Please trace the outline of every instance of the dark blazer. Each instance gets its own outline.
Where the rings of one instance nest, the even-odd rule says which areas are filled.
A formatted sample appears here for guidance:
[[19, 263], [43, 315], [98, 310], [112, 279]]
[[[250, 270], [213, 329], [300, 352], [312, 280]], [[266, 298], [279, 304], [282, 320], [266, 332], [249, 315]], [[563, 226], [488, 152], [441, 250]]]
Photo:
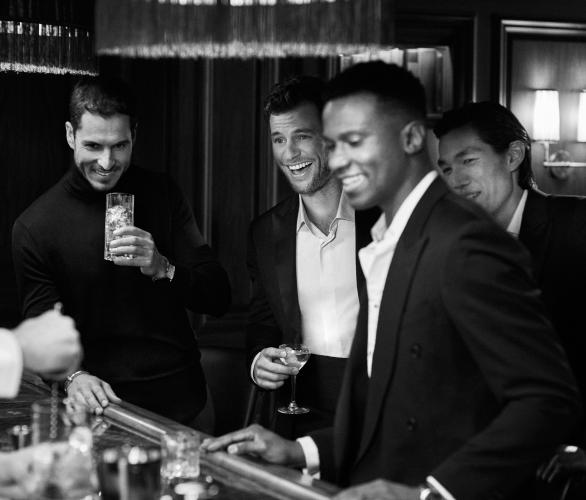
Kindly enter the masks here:
[[[248, 259], [247, 263], [252, 284], [252, 296], [247, 334], [247, 366], [249, 367], [256, 354], [265, 347], [276, 346], [282, 343], [292, 342], [301, 338], [301, 318], [297, 290], [296, 267], [296, 226], [299, 207], [299, 196], [295, 194], [280, 203], [254, 220], [249, 228]], [[378, 209], [356, 212], [356, 251], [371, 242], [370, 230], [381, 213]], [[357, 284], [359, 291], [364, 283], [364, 278], [357, 256]]]
[[422, 484], [430, 473], [459, 500], [517, 498], [513, 492], [572, 430], [581, 412], [574, 381], [561, 346], [557, 344], [530, 275], [528, 254], [476, 206], [452, 193], [439, 178], [429, 188], [414, 211], [400, 239], [388, 273], [380, 310], [371, 378], [366, 379], [367, 307], [362, 308], [338, 403], [334, 428], [312, 433], [319, 449], [322, 475], [342, 486], [383, 478], [411, 485]]
[[586, 397], [586, 342], [584, 309], [586, 298], [586, 199], [581, 197], [561, 196], [550, 196], [530, 189], [523, 215], [519, 238], [529, 251], [532, 257], [534, 273], [543, 294], [543, 298], [555, 328], [566, 351], [584, 401]]

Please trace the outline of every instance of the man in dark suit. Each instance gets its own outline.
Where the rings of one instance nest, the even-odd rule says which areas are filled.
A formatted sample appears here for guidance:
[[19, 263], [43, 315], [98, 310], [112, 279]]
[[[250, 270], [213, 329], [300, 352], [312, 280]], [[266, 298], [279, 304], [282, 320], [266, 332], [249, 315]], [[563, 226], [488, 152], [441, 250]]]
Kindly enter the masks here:
[[[275, 85], [265, 102], [265, 111], [268, 117], [274, 161], [288, 181], [295, 193], [253, 221], [249, 233], [248, 265], [253, 287], [250, 319], [247, 331], [247, 359], [253, 381], [264, 391], [279, 389], [297, 368], [282, 365], [279, 358], [285, 357], [278, 345], [285, 343], [304, 342], [312, 351], [310, 359], [298, 378], [297, 399], [301, 405], [310, 409], [308, 414], [284, 415], [271, 408], [270, 425], [287, 438], [303, 435], [313, 429], [331, 425], [346, 360], [350, 350], [359, 308], [358, 288], [364, 281], [357, 259], [357, 249], [370, 242], [369, 230], [376, 217], [371, 211], [356, 215], [342, 192], [340, 183], [327, 169], [327, 157], [322, 136], [321, 112], [323, 83], [317, 77], [295, 76]], [[278, 407], [287, 406], [291, 392], [284, 389], [277, 392]]]
[[523, 243], [531, 254], [534, 275], [543, 293], [543, 298], [555, 328], [566, 351], [584, 401], [586, 394], [586, 337], [580, 327], [584, 322], [582, 310], [586, 289], [586, 198], [546, 195], [536, 189], [531, 172], [531, 143], [526, 130], [512, 113], [501, 105], [490, 102], [468, 103], [460, 108], [446, 112], [436, 126], [434, 131], [439, 140], [439, 166], [447, 182], [458, 194], [471, 199], [483, 208], [504, 228]]
[[425, 97], [421, 83], [412, 74], [397, 66], [376, 62], [353, 66], [329, 82], [323, 115], [324, 133], [329, 148], [329, 166], [343, 183], [344, 192], [357, 210], [378, 205], [384, 213], [372, 229], [373, 242], [359, 252], [367, 284], [368, 304], [362, 308], [338, 403], [334, 428], [318, 431], [291, 443], [255, 426], [203, 444], [208, 451], [227, 445], [230, 453], [255, 453], [271, 461], [319, 468], [324, 476], [342, 486], [357, 485], [339, 494], [339, 499], [485, 499], [523, 498], [522, 483], [534, 474], [536, 467], [573, 430], [581, 411], [574, 381], [564, 355], [543, 312], [538, 292], [531, 279], [528, 260], [522, 248], [477, 207], [451, 192], [432, 167], [426, 150]]

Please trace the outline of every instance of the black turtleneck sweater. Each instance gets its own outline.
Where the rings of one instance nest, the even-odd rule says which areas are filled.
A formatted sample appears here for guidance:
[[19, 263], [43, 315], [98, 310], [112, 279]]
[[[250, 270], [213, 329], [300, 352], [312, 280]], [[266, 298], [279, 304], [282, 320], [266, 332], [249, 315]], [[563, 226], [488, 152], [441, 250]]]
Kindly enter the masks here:
[[13, 230], [13, 251], [19, 296], [24, 317], [38, 316], [59, 301], [63, 303], [64, 312], [75, 319], [84, 350], [83, 369], [108, 382], [122, 399], [182, 422], [190, 421], [203, 408], [206, 398], [205, 381], [200, 362], [200, 354], [184, 307], [198, 313], [221, 314], [229, 307], [230, 291], [227, 276], [207, 245], [199, 243], [195, 221], [188, 205], [177, 187], [167, 176], [131, 166], [112, 191], [135, 194], [135, 226], [151, 233], [158, 250], [177, 267], [172, 282], [161, 280], [154, 282], [136, 267], [120, 267], [103, 259], [104, 239], [105, 193], [95, 191], [75, 166], [54, 186], [33, 203], [16, 221]]

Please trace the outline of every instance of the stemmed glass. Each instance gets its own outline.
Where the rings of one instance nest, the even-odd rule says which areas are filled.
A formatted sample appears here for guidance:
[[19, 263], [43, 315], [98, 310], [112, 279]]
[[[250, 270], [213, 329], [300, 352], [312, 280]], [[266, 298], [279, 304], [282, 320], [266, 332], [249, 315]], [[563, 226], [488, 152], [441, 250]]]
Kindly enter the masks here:
[[[294, 363], [299, 363], [299, 370], [305, 365], [309, 358], [310, 354], [310, 349], [306, 346], [302, 344], [282, 344], [278, 348], [286, 351], [286, 356], [279, 359], [285, 366]], [[296, 382], [296, 375], [291, 375], [291, 400], [288, 406], [278, 408], [278, 412], [292, 415], [309, 413], [310, 409], [298, 406], [295, 400]]]

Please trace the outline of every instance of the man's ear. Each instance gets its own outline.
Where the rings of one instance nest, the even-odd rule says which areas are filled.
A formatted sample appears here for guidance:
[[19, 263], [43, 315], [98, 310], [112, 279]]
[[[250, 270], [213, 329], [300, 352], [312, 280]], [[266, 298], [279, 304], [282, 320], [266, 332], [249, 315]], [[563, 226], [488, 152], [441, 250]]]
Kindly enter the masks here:
[[525, 157], [526, 153], [526, 148], [524, 142], [517, 140], [510, 143], [506, 154], [507, 158], [507, 167], [511, 173], [517, 170], [523, 161]]
[[410, 122], [404, 126], [400, 133], [402, 143], [405, 153], [410, 154], [414, 154], [418, 153], [425, 148], [426, 140], [426, 134], [427, 134], [425, 125], [420, 121], [415, 120]]
[[74, 131], [73, 126], [68, 120], [65, 124], [66, 134], [66, 139], [69, 146], [73, 151], [75, 148], [75, 135]]

